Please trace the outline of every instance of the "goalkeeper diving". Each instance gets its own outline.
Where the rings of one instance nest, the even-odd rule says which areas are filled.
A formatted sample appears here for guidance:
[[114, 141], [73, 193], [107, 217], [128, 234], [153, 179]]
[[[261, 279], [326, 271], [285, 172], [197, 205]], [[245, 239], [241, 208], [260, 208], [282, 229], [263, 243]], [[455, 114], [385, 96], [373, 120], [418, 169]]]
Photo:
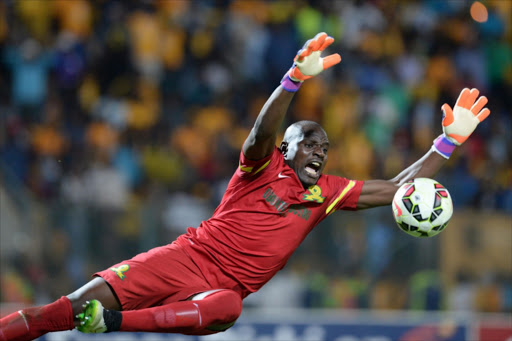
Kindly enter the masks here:
[[329, 215], [346, 210], [360, 210], [390, 204], [399, 186], [409, 180], [419, 177], [432, 178], [447, 161], [454, 150], [463, 143], [489, 114], [486, 97], [480, 95], [477, 89], [463, 89], [453, 108], [446, 104], [442, 106], [442, 132], [425, 155], [390, 180], [360, 180], [322, 174], [328, 159], [330, 145], [327, 134], [318, 123], [311, 121], [299, 121], [286, 128], [280, 147], [276, 147], [276, 139], [291, 101], [304, 82], [341, 62], [340, 54], [322, 55], [335, 39], [322, 32], [306, 42], [298, 52], [290, 68], [262, 108], [240, 151], [239, 164], [233, 166], [234, 172], [221, 202], [211, 217], [196, 227], [189, 227], [186, 232], [170, 243], [137, 255], [94, 274], [93, 279], [74, 292], [47, 305], [19, 310], [0, 320], [0, 340], [31, 340], [50, 332], [77, 329], [83, 333], [136, 332], [176, 333], [195, 335], [205, 335], [224, 331], [234, 325], [242, 310], [242, 299], [257, 291], [285, 266], [289, 258], [315, 226]]

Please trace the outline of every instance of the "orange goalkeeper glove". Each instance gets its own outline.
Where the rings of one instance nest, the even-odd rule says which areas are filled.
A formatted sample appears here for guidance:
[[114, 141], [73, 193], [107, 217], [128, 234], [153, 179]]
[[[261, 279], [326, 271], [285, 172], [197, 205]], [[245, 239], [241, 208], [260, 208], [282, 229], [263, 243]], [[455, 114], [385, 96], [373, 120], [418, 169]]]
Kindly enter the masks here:
[[465, 88], [461, 92], [457, 100], [453, 110], [446, 102], [442, 107], [443, 115], [442, 125], [444, 133], [434, 140], [433, 149], [441, 155], [448, 159], [455, 148], [465, 142], [475, 129], [480, 122], [487, 118], [490, 113], [489, 109], [484, 107], [488, 101], [484, 95], [478, 98], [479, 92], [476, 88], [472, 89]]
[[489, 108], [484, 108], [488, 101], [485, 96], [480, 96], [478, 99], [479, 90], [475, 88], [471, 89], [465, 88], [461, 92], [453, 110], [446, 102], [442, 107], [444, 117], [442, 121], [443, 131], [446, 138], [456, 145], [460, 145], [466, 141], [466, 140], [476, 128], [479, 123], [486, 119], [490, 112]]
[[[330, 67], [337, 64], [341, 61], [341, 56], [336, 53], [323, 58], [320, 55], [326, 48], [334, 42], [334, 39], [323, 32], [317, 34], [314, 38], [307, 41], [301, 50], [300, 49], [294, 59], [294, 63], [281, 82], [283, 86], [286, 90], [294, 92], [297, 91], [303, 81], [313, 77]], [[295, 84], [291, 83], [290, 80], [294, 82]]]

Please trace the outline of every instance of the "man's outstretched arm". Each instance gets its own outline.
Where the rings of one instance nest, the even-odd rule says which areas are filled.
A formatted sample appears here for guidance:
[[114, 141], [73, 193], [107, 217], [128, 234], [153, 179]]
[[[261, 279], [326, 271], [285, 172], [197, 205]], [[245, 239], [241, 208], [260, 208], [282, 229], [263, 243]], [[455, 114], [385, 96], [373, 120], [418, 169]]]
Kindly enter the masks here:
[[461, 92], [453, 111], [448, 104], [444, 104], [442, 108], [444, 116], [442, 122], [443, 130], [443, 134], [436, 138], [431, 149], [420, 159], [404, 170], [394, 178], [390, 180], [375, 180], [365, 181], [361, 193], [357, 206], [358, 209], [362, 209], [391, 204], [393, 197], [399, 186], [411, 179], [422, 177], [431, 178], [435, 176], [439, 170], [446, 162], [455, 148], [463, 143], [472, 133], [479, 123], [485, 119], [490, 114], [490, 110], [484, 107], [487, 103], [487, 99], [484, 95], [478, 98], [479, 92], [476, 88], [471, 90], [465, 88]]
[[267, 101], [260, 112], [252, 129], [249, 135], [245, 141], [242, 149], [244, 154], [248, 159], [255, 160], [259, 160], [272, 153], [276, 140], [278, 130], [282, 123], [291, 101], [295, 92], [288, 92], [280, 85], [272, 94]]
[[242, 148], [244, 154], [248, 159], [255, 160], [261, 159], [271, 154], [275, 145], [278, 131], [282, 123], [294, 94], [299, 88], [302, 82], [307, 79], [311, 78], [341, 61], [339, 54], [335, 54], [322, 58], [320, 55], [324, 49], [330, 45], [335, 40], [322, 32], [306, 42], [302, 49], [298, 51], [291, 68], [286, 74], [278, 87], [269, 98], [260, 112], [253, 127]]

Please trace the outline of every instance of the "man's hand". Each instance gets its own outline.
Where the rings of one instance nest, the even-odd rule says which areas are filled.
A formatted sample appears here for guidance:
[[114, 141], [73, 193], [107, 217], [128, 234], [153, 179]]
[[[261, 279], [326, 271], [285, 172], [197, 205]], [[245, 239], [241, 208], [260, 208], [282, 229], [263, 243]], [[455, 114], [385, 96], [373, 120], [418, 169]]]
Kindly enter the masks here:
[[442, 122], [443, 130], [444, 134], [448, 140], [456, 145], [462, 145], [475, 129], [477, 125], [485, 119], [490, 114], [490, 110], [484, 107], [488, 101], [485, 96], [478, 97], [480, 91], [474, 88], [470, 90], [466, 88], [461, 91], [461, 92], [453, 110], [446, 102], [442, 107], [444, 116]]
[[294, 59], [294, 63], [288, 73], [289, 78], [296, 82], [302, 82], [305, 80], [313, 77], [330, 67], [339, 63], [341, 59], [340, 55], [336, 53], [323, 58], [320, 55], [324, 49], [334, 42], [334, 39], [323, 32], [322, 32], [306, 42], [301, 50], [300, 49]]

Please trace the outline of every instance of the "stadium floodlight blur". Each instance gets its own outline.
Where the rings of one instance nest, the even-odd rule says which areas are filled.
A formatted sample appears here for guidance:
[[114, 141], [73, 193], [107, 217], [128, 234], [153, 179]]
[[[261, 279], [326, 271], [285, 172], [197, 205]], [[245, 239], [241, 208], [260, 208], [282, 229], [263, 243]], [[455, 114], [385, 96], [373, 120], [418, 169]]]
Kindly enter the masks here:
[[[189, 217], [208, 217], [218, 202], [238, 161], [239, 149], [259, 109], [302, 42], [324, 29], [336, 38], [333, 48], [343, 56], [342, 64], [323, 77], [304, 85], [293, 103], [286, 123], [308, 118], [320, 122], [331, 139], [328, 173], [360, 178], [388, 178], [422, 154], [439, 133], [440, 118], [434, 115], [443, 102], [454, 103], [462, 86], [478, 87], [492, 102], [492, 120], [485, 121], [436, 178], [450, 189], [455, 207], [453, 219], [444, 234], [427, 241], [411, 239], [396, 230], [389, 207], [372, 213], [329, 218], [299, 249], [273, 286], [250, 297], [246, 305], [258, 308], [272, 306], [303, 308], [455, 310], [510, 313], [511, 265], [510, 249], [512, 212], [510, 107], [512, 88], [511, 5], [509, 1], [484, 1], [488, 20], [479, 23], [471, 10], [473, 2], [417, 1], [398, 4], [368, 1], [307, 1], [296, 4], [286, 1], [228, 1], [217, 4], [208, 1], [102, 2], [30, 0], [0, 3], [0, 117], [0, 229], [1, 315], [25, 304], [45, 303], [85, 282], [93, 271], [174, 238], [191, 223]], [[100, 242], [93, 237], [99, 234], [105, 237]]]

